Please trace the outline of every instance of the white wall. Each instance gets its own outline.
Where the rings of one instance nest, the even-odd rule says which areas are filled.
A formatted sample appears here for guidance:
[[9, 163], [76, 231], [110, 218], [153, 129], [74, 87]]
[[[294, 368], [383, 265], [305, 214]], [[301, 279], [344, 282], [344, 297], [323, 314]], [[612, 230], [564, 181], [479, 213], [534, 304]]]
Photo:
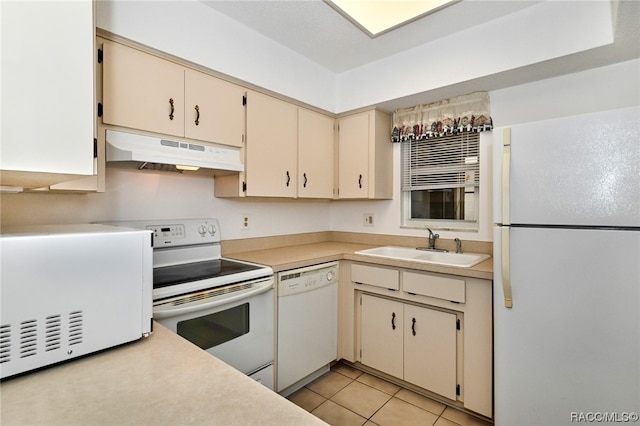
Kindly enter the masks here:
[[589, 1], [569, 2], [547, 1], [406, 51], [398, 45], [398, 54], [340, 74], [335, 74], [195, 0], [148, 1], [118, 0], [101, 0], [96, 2], [96, 24], [100, 28], [250, 83], [332, 112], [339, 113], [445, 87], [520, 68], [613, 43], [613, 23], [611, 17], [611, 3], [607, 1]]
[[96, 23], [97, 27], [145, 45], [190, 61], [219, 72], [332, 112], [336, 102], [336, 75], [331, 72], [245, 26], [195, 0], [166, 1], [100, 0], [96, 2]]
[[338, 100], [337, 111], [345, 111], [461, 83], [571, 54], [613, 42], [613, 28], [609, 2], [600, 1], [582, 2], [562, 2], [552, 1], [539, 4], [417, 47], [338, 75]]
[[[640, 60], [634, 60], [596, 69], [490, 92], [491, 108], [492, 117], [496, 126], [507, 126], [520, 123], [627, 107], [640, 104]], [[393, 201], [348, 201], [334, 202], [331, 207], [331, 229], [339, 231], [366, 232], [381, 234], [416, 236], [426, 236], [425, 229], [411, 229], [401, 228], [401, 202], [399, 194], [400, 173], [399, 168], [400, 160], [399, 147], [397, 144], [394, 148], [394, 186], [395, 190]], [[491, 203], [491, 158], [492, 139], [490, 135], [483, 133], [481, 141], [481, 181], [488, 186], [481, 188], [480, 228], [479, 232], [467, 232], [439, 231], [441, 238], [458, 238], [472, 240], [491, 241]], [[375, 227], [363, 227], [362, 222], [362, 213], [373, 213], [375, 217]]]
[[[233, 239], [323, 231], [329, 230], [329, 201], [298, 201], [250, 200], [233, 201], [214, 198], [214, 178], [201, 176], [176, 175], [168, 173], [143, 172], [107, 168], [105, 193], [73, 194], [29, 193], [17, 194], [1, 194], [0, 205], [3, 226], [21, 224], [80, 223], [121, 220], [170, 219], [183, 218], [216, 217], [220, 222], [223, 239]], [[241, 226], [244, 214], [250, 218], [249, 230], [243, 231]]]
[[[426, 236], [425, 230], [400, 228], [401, 218], [399, 192], [399, 144], [393, 149], [395, 191], [393, 200], [377, 201], [231, 200], [215, 198], [213, 178], [180, 176], [113, 169], [107, 169], [106, 192], [101, 194], [2, 194], [0, 205], [2, 224], [82, 223], [107, 220], [149, 219], [214, 216], [220, 218], [224, 239], [234, 239], [329, 230], [415, 236]], [[640, 104], [640, 59], [588, 71], [491, 92], [492, 116], [497, 127], [557, 117], [625, 107]], [[459, 237], [463, 239], [491, 241], [490, 226], [491, 185], [490, 164], [483, 163], [481, 180], [488, 186], [482, 190], [481, 231], [477, 233], [440, 232], [442, 238]], [[363, 227], [362, 213], [374, 213], [375, 227]], [[492, 157], [484, 152], [490, 147], [491, 135], [483, 134], [483, 162]], [[242, 217], [246, 214], [250, 219], [250, 230], [241, 231]]]

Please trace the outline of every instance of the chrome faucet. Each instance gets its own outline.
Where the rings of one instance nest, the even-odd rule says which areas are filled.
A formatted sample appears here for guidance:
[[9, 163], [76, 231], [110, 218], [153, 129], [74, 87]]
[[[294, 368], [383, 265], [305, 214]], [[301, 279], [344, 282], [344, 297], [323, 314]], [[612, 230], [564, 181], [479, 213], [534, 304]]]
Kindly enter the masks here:
[[428, 251], [443, 252], [447, 252], [447, 250], [441, 249], [437, 249], [435, 246], [436, 241], [439, 237], [439, 234], [434, 234], [431, 230], [430, 228], [426, 228], [429, 233], [428, 242], [428, 247], [419, 247], [416, 249], [421, 250]]
[[439, 237], [439, 234], [434, 234], [430, 228], [425, 228], [427, 229], [429, 233], [428, 240], [428, 249], [431, 250], [435, 250], [435, 245], [436, 239], [440, 238]]
[[461, 254], [463, 253], [462, 248], [462, 243], [460, 239], [459, 238], [455, 238], [454, 240], [456, 244], [456, 253], [460, 253]]

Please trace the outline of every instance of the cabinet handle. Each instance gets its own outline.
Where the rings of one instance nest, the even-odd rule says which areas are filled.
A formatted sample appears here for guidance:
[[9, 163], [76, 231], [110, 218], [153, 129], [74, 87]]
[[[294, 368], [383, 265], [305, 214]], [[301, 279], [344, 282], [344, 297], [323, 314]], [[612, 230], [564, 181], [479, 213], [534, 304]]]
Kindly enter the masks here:
[[286, 181], [286, 186], [288, 187], [290, 183], [290, 175], [288, 170], [286, 173], [287, 180]]
[[307, 178], [306, 173], [303, 173], [304, 183], [303, 182], [303, 187], [306, 188], [308, 179]]
[[171, 107], [169, 116], [170, 120], [173, 120], [174, 118], [174, 102], [173, 98], [171, 98], [169, 99], [170, 109]]
[[392, 314], [391, 321], [392, 329], [394, 330], [396, 329], [395, 320], [396, 315], [394, 311]]
[[416, 320], [415, 318], [412, 318], [412, 333], [414, 337], [416, 334], [416, 332], [415, 328]]
[[359, 188], [362, 188], [362, 176], [360, 173], [358, 182]]
[[199, 124], [199, 120], [200, 116], [199, 107], [198, 105], [195, 105], [196, 117], [195, 121], [195, 125], [198, 126]]

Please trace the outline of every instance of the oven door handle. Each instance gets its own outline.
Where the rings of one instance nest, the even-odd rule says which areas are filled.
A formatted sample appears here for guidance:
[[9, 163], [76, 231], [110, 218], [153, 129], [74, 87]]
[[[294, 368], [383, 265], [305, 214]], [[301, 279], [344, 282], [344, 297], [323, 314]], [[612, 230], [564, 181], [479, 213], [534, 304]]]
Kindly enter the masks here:
[[224, 305], [264, 293], [272, 289], [274, 282], [273, 278], [272, 278], [261, 283], [257, 283], [255, 287], [245, 291], [240, 291], [236, 294], [232, 295], [228, 295], [221, 298], [214, 298], [210, 302], [187, 304], [176, 306], [158, 307], [154, 306], [153, 311], [153, 319], [160, 319], [212, 308]]

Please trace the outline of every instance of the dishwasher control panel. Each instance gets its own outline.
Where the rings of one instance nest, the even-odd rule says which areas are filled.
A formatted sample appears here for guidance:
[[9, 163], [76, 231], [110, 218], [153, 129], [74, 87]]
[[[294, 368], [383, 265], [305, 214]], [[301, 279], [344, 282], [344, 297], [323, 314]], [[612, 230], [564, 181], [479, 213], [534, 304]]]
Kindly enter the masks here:
[[286, 271], [278, 272], [278, 296], [282, 297], [308, 291], [338, 282], [338, 262], [332, 262]]

